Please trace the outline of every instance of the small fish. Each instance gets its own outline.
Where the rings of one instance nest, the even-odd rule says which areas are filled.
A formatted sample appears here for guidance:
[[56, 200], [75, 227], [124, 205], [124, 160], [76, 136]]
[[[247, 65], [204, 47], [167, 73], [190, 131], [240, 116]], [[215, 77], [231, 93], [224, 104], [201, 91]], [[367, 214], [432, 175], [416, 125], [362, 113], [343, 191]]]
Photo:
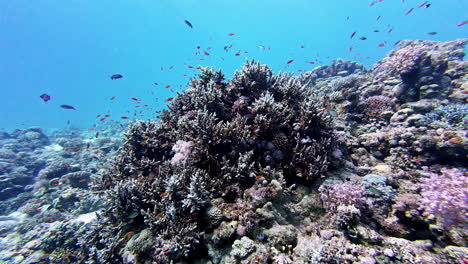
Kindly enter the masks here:
[[208, 52], [204, 51], [204, 54], [208, 56], [210, 55]]
[[160, 196], [161, 198], [166, 196], [169, 194], [166, 192], [164, 192], [160, 194]]
[[348, 21], [349, 20], [349, 16], [347, 16], [346, 20]]
[[156, 82], [154, 82], [154, 85], [160, 85]]
[[61, 108], [65, 109], [74, 110], [78, 110], [76, 108], [70, 105], [60, 105]]
[[377, 2], [375, 1], [371, 2], [370, 5], [371, 7], [375, 5]]
[[392, 45], [394, 46], [398, 45], [401, 41], [399, 40], [397, 41]]
[[240, 56], [240, 51], [239, 51], [234, 55], [236, 56]]
[[139, 101], [139, 99], [134, 97], [130, 98], [135, 101]]
[[369, 191], [373, 193], [378, 195], [382, 195], [383, 193], [383, 192], [374, 187], [372, 187], [372, 186], [368, 188], [368, 192]]
[[464, 21], [456, 25], [459, 27], [462, 26], [466, 24], [468, 24], [468, 21]]
[[424, 7], [427, 8], [428, 8], [432, 5], [430, 4], [428, 4]]
[[377, 15], [376, 21], [377, 21], [381, 18], [380, 14], [378, 17]]
[[193, 25], [191, 24], [192, 23], [187, 20], [184, 20], [185, 24], [186, 24], [191, 28], [193, 28]]
[[424, 1], [423, 3], [418, 6], [418, 8], [420, 8], [426, 5], [427, 3], [427, 1]]
[[351, 45], [349, 48], [349, 52], [352, 52], [353, 47]]
[[189, 65], [188, 68], [195, 68], [193, 66]]
[[129, 119], [129, 117], [125, 116], [121, 116], [121, 119]]
[[47, 103], [51, 98], [49, 95], [44, 93], [44, 95], [43, 93], [40, 97], [43, 101]]
[[374, 33], [379, 33], [381, 31], [377, 30], [373, 30]]
[[123, 78], [124, 77], [120, 74], [115, 74], [109, 77], [112, 79], [110, 80], [114, 80]]
[[96, 132], [95, 137], [96, 138], [100, 137], [99, 136], [99, 132]]
[[134, 236], [132, 235], [136, 233], [132, 231], [130, 231], [128, 232], [124, 235], [124, 239], [125, 238], [132, 236]]
[[384, 44], [382, 43], [377, 46], [379, 47], [384, 47]]
[[165, 102], [168, 102], [173, 100], [175, 98], [172, 97], [170, 97], [166, 99]]
[[356, 32], [357, 31], [355, 31], [351, 33], [350, 38], [351, 39], [355, 36]]
[[89, 141], [88, 143], [87, 141], [86, 147], [87, 151], [89, 149], [90, 145]]
[[463, 94], [468, 94], [468, 90], [464, 90], [460, 92]]
[[113, 96], [109, 99], [112, 100], [116, 99], [116, 96]]
[[315, 62], [311, 61], [307, 63], [311, 64], [315, 64]]
[[361, 37], [358, 39], [362, 40], [366, 40], [368, 38], [364, 37]]
[[436, 32], [430, 32], [426, 34], [430, 35], [436, 35], [438, 33]]
[[304, 45], [301, 45], [300, 48], [305, 48]]
[[458, 136], [456, 137], [450, 138], [448, 141], [454, 144], [460, 144], [464, 142], [462, 141], [464, 141], [462, 137]]
[[289, 60], [285, 63], [288, 64], [289, 64], [293, 62], [295, 60]]
[[234, 33], [229, 33], [228, 36], [234, 36], [236, 34]]
[[405, 16], [409, 14], [413, 11], [413, 8], [410, 8], [405, 14]]
[[77, 152], [81, 150], [81, 147], [77, 147], [79, 148], [75, 148], [74, 151], [75, 152]]
[[175, 66], [170, 66], [169, 69], [173, 69], [174, 67]]
[[391, 33], [393, 30], [393, 28], [389, 28], [387, 32], [387, 34]]

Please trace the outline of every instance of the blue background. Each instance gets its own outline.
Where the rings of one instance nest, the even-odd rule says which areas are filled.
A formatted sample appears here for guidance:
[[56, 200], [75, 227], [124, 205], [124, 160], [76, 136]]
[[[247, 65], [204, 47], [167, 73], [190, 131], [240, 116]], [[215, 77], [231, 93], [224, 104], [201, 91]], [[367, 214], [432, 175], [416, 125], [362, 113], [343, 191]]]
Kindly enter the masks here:
[[[417, 8], [424, 0], [386, 0], [370, 6], [371, 1], [349, 0], [256, 0], [236, 1], [214, 0], [67, 0], [44, 0], [40, 1], [22, 0], [2, 0], [0, 4], [0, 74], [2, 97], [0, 105], [0, 128], [8, 131], [33, 126], [40, 126], [47, 129], [65, 127], [68, 121], [73, 125], [86, 128], [100, 122], [95, 116], [107, 114], [119, 121], [122, 115], [133, 117], [143, 108], [155, 108], [143, 111], [144, 117], [155, 118], [154, 110], [163, 108], [165, 98], [176, 95], [171, 89], [182, 89], [196, 72], [197, 65], [220, 67], [229, 78], [247, 59], [255, 58], [271, 66], [275, 72], [286, 71], [309, 70], [338, 58], [354, 60], [370, 67], [392, 49], [393, 43], [398, 40], [410, 39], [451, 40], [468, 37], [468, 24], [457, 28], [458, 23], [467, 20], [467, 1], [457, 0], [430, 1], [430, 8]], [[46, 92], [53, 98], [45, 104], [38, 96]], [[148, 107], [135, 108], [136, 103], [131, 97], [142, 99], [141, 106], [148, 103]], [[61, 109], [61, 104], [74, 105], [79, 111]], [[124, 79], [110, 80], [110, 75], [118, 73], [124, 75]], [[185, 18], [193, 24], [193, 30], [184, 23]], [[226, 52], [222, 48], [231, 44], [233, 48]], [[197, 46], [201, 46], [201, 54], [196, 56]], [[409, 8], [415, 8], [409, 15], [404, 16]], [[357, 31], [356, 36], [350, 40], [350, 33]], [[260, 44], [271, 49], [266, 50], [259, 49]], [[377, 46], [384, 41], [389, 43], [383, 47]], [[438, 32], [434, 37], [427, 32]], [[295, 60], [286, 67], [286, 61]], [[358, 38], [363, 36], [368, 38], [364, 41]], [[306, 61], [316, 61], [313, 66]], [[394, 30], [387, 35], [390, 26]], [[233, 55], [240, 50], [241, 56]], [[115, 101], [108, 99], [116, 95]], [[203, 55], [206, 50], [211, 56]]]

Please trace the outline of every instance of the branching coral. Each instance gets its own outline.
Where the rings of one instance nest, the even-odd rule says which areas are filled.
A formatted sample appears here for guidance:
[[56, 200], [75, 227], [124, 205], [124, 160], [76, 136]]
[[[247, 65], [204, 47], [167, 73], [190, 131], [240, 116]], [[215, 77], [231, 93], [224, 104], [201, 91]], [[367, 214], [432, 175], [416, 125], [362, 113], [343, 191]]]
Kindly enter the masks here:
[[[95, 180], [94, 189], [105, 193], [108, 198], [108, 207], [95, 232], [82, 243], [90, 245], [97, 241], [108, 241], [99, 248], [92, 248], [89, 252], [90, 259], [95, 251], [98, 260], [106, 262], [120, 258], [120, 251], [126, 245], [125, 233], [150, 230], [153, 237], [162, 244], [168, 261], [192, 257], [198, 253], [203, 254], [202, 241], [207, 212], [211, 199], [222, 198], [227, 201], [242, 197], [244, 191], [253, 186], [258, 176], [270, 181], [293, 183], [298, 180], [312, 182], [327, 172], [331, 152], [335, 147], [333, 143], [334, 135], [330, 120], [314, 97], [308, 83], [299, 78], [284, 74], [275, 76], [269, 67], [252, 61], [235, 73], [232, 80], [225, 82], [222, 73], [203, 68], [197, 79], [191, 82], [191, 87], [174, 100], [167, 111], [161, 114], [161, 122], [139, 121], [132, 124], [127, 132], [125, 144], [109, 169]], [[137, 259], [146, 256], [147, 260], [155, 261], [156, 252], [147, 252], [142, 256], [136, 255]]]
[[423, 179], [422, 190], [422, 195], [423, 197], [421, 207], [424, 211], [424, 215], [428, 217], [432, 215], [445, 230], [451, 230], [454, 226], [465, 227], [468, 220], [467, 212], [468, 214], [468, 177], [466, 176], [466, 172], [458, 169], [446, 169], [442, 171], [442, 175], [433, 174], [429, 179]]

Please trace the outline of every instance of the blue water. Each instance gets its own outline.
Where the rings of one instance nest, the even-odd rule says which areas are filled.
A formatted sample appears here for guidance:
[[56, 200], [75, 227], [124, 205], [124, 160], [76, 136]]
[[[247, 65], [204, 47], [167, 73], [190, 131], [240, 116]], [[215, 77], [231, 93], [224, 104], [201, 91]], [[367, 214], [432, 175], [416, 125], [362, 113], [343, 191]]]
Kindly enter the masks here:
[[[175, 90], [184, 89], [191, 76], [198, 72], [195, 68], [199, 65], [221, 68], [228, 77], [245, 62], [245, 58], [253, 58], [270, 65], [275, 72], [309, 70], [338, 58], [358, 61], [369, 68], [392, 49], [395, 41], [405, 39], [451, 40], [468, 37], [468, 24], [458, 28], [457, 24], [467, 20], [468, 1], [459, 0], [428, 1], [430, 8], [417, 8], [424, 0], [385, 0], [370, 7], [372, 1], [350, 0], [259, 0], [255, 1], [197, 0], [98, 0], [45, 0], [41, 1], [19, 0], [1, 0], [0, 5], [0, 74], [2, 97], [0, 105], [0, 128], [7, 131], [34, 126], [39, 126], [48, 129], [65, 127], [69, 124], [86, 128], [112, 119], [127, 122], [119, 117], [156, 118], [155, 110], [166, 106], [165, 98], [175, 95]], [[39, 97], [44, 92], [53, 98], [45, 104]], [[135, 108], [136, 104], [132, 96], [142, 100], [140, 106], [148, 103], [148, 107]], [[110, 76], [118, 72], [125, 78], [111, 81]], [[73, 105], [78, 111], [59, 108], [61, 104]], [[111, 116], [104, 121], [99, 121], [98, 114]], [[192, 30], [183, 21], [189, 20], [193, 25]], [[227, 52], [222, 48], [231, 44], [232, 48]], [[202, 54], [195, 55], [198, 45]], [[411, 8], [415, 8], [409, 15], [404, 14]], [[388, 43], [383, 47], [377, 47], [384, 41]], [[350, 34], [355, 31], [356, 35], [350, 40]], [[294, 60], [290, 65], [285, 64], [289, 60]], [[429, 36], [427, 32], [438, 32]], [[388, 28], [394, 29], [387, 35]], [[240, 56], [234, 56], [240, 50]], [[206, 50], [210, 55], [203, 55]]]

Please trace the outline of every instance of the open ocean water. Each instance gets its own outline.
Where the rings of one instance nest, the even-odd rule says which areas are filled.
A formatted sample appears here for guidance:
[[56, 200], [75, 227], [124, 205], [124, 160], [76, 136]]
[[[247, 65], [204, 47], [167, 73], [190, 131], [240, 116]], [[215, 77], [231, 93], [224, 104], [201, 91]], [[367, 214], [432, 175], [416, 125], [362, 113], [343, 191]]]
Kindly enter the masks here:
[[0, 5], [0, 73], [2, 101], [0, 105], [0, 263], [310, 263], [468, 263], [468, 241], [468, 63], [464, 57], [468, 35], [468, 1], [458, 0], [326, 0], [150, 0], [81, 0], [59, 1], [1, 0]]

